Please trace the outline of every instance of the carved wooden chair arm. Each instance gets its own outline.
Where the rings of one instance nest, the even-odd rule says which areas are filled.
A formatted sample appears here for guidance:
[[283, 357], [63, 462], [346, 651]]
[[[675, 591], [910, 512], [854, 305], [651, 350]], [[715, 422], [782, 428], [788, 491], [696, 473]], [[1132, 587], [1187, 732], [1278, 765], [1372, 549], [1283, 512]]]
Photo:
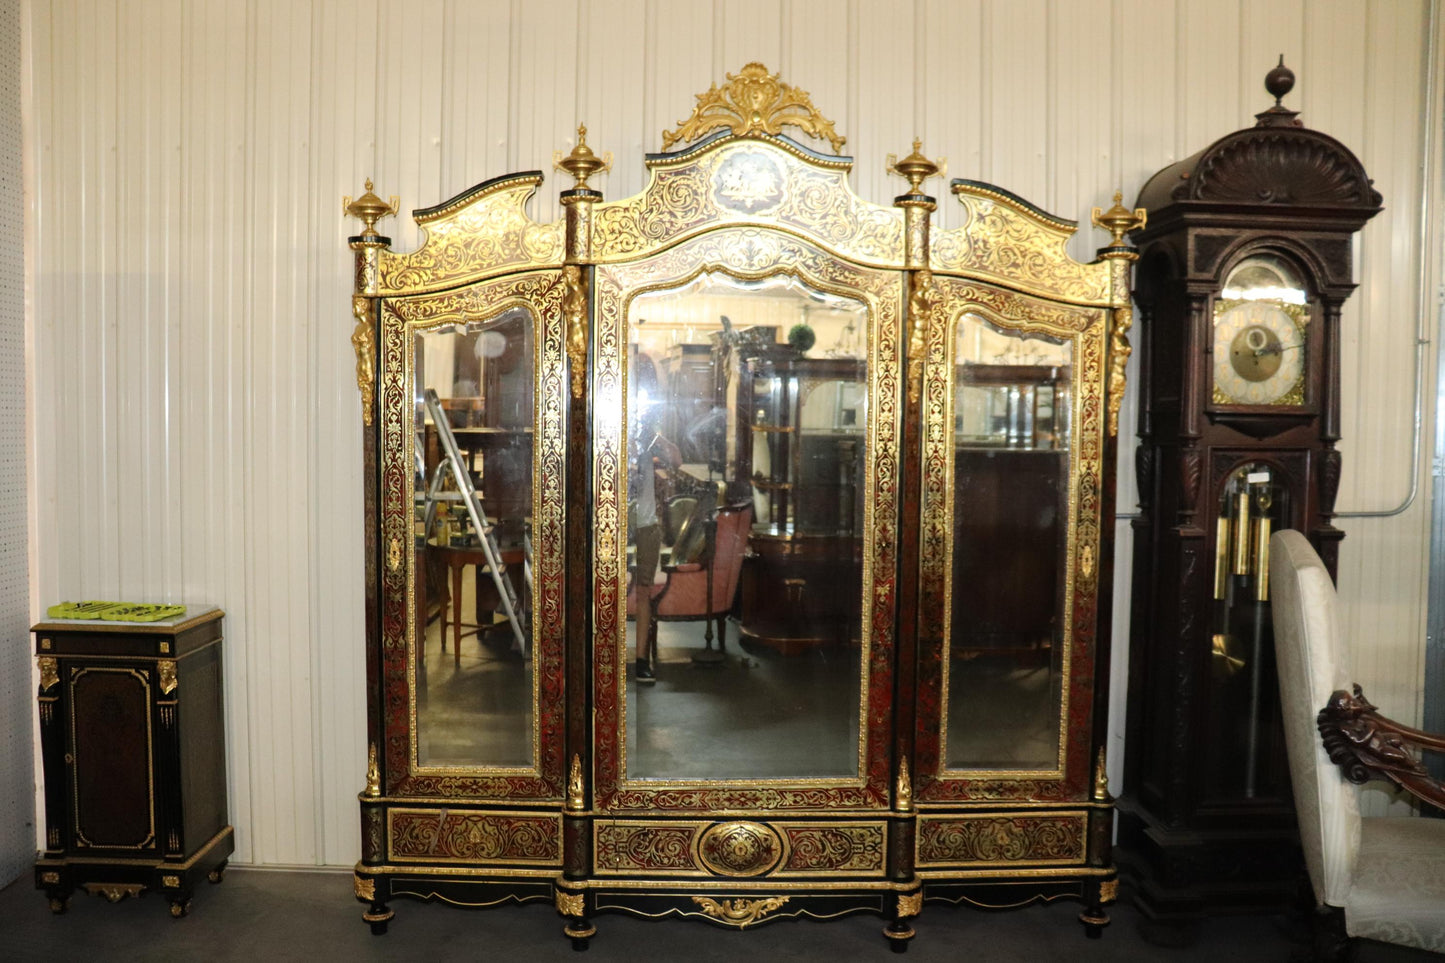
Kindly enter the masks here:
[[1445, 738], [1397, 723], [1384, 716], [1365, 698], [1359, 685], [1353, 685], [1353, 693], [1336, 690], [1316, 718], [1324, 747], [1332, 762], [1339, 766], [1348, 780], [1359, 785], [1375, 777], [1389, 780], [1416, 797], [1438, 807], [1445, 808], [1445, 785], [1431, 777], [1412, 750], [1445, 751]]

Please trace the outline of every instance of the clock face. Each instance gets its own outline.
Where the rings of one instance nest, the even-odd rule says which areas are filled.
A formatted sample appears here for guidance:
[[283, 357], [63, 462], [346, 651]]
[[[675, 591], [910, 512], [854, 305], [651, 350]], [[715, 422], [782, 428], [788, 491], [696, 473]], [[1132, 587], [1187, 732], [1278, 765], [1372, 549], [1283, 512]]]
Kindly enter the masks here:
[[1301, 306], [1289, 305], [1273, 300], [1250, 300], [1239, 302], [1219, 302], [1216, 308], [1213, 344], [1214, 402], [1218, 404], [1291, 406], [1304, 404], [1305, 345], [1304, 330], [1305, 313]]

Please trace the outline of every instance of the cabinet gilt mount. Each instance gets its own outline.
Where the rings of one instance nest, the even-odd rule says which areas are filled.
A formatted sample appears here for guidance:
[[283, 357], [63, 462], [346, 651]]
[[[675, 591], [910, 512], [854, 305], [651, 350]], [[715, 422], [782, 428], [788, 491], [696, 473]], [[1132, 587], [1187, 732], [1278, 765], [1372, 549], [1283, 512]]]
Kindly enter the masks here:
[[[698, 98], [697, 110], [645, 160], [651, 178], [640, 195], [610, 202], [589, 182], [607, 163], [579, 139], [557, 168], [570, 177], [560, 223], [537, 223], [525, 212], [542, 172], [501, 176], [414, 216], [427, 235], [418, 251], [397, 253], [375, 225], [398, 208], [368, 191], [347, 208], [358, 219], [354, 332], [366, 451], [369, 762], [355, 890], [374, 932], [384, 932], [397, 896], [478, 906], [543, 900], [556, 906], [575, 945], [586, 946], [599, 913], [690, 917], [732, 927], [866, 911], [883, 915], [892, 946], [905, 948], [924, 903], [1011, 906], [1036, 898], [1074, 895], [1094, 936], [1116, 891], [1111, 853], [1112, 801], [1103, 775], [1115, 432], [1123, 385], [1132, 251], [1121, 241], [1143, 212], [1094, 212], [1112, 239], [1092, 264], [1065, 254], [1074, 227], [989, 184], [952, 181], [963, 226], [942, 231], [922, 183], [940, 172], [918, 146], [891, 166], [908, 187], [886, 208], [853, 194], [842, 139], [805, 94], [753, 63]], [[825, 154], [781, 133], [786, 124], [829, 146]], [[977, 572], [988, 573], [988, 617], [977, 612]]]

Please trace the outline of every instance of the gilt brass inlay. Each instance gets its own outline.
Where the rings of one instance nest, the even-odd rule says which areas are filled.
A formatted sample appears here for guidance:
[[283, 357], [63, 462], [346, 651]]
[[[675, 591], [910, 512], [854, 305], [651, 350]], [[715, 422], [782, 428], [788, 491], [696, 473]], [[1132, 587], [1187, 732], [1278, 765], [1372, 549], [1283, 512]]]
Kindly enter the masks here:
[[157, 664], [160, 690], [164, 694], [169, 695], [178, 687], [177, 670], [177, 663], [172, 660], [160, 660]]
[[59, 681], [57, 658], [42, 655], [37, 660], [40, 676], [40, 687], [42, 691], [47, 691]]
[[690, 118], [680, 123], [676, 131], [665, 131], [662, 135], [663, 150], [670, 150], [674, 144], [692, 142], [719, 128], [729, 128], [737, 137], [756, 132], [772, 135], [780, 134], [784, 126], [797, 127], [813, 137], [828, 140], [835, 154], [841, 151], [846, 139], [836, 133], [833, 122], [822, 116], [814, 106], [807, 92], [782, 82], [761, 63], [753, 62], [746, 65], [736, 74], [726, 74], [727, 82], [721, 89], [714, 83], [707, 92], [697, 95], [697, 104]]
[[718, 901], [708, 897], [694, 896], [693, 900], [701, 909], [704, 914], [723, 923], [743, 929], [789, 903], [790, 897], [784, 896], [752, 900], [746, 899], [735, 899]]

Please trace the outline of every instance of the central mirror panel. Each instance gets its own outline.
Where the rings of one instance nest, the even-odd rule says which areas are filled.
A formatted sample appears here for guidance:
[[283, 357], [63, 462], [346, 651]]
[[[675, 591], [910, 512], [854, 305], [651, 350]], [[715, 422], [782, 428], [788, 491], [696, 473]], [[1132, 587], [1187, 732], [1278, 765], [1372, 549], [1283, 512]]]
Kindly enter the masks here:
[[815, 289], [788, 275], [746, 280], [706, 271], [684, 285], [644, 293], [631, 300], [627, 316], [627, 624], [622, 662], [627, 665], [625, 777], [636, 780], [859, 778], [863, 742], [860, 711], [866, 682], [861, 610], [868, 411], [867, 308], [862, 300]]
[[1072, 421], [1072, 345], [1066, 341], [1008, 330], [974, 314], [961, 317], [955, 334], [952, 403], [954, 437], [951, 560], [947, 645], [946, 767], [953, 769], [1054, 770], [1060, 766], [1063, 687], [1068, 647], [1067, 589]]
[[[534, 327], [532, 313], [518, 307], [492, 319], [425, 328], [414, 334], [415, 599], [415, 752], [419, 767], [535, 767], [535, 690], [530, 623], [535, 418]], [[450, 468], [453, 450], [466, 480]], [[472, 489], [473, 510], [466, 505], [465, 488]]]

